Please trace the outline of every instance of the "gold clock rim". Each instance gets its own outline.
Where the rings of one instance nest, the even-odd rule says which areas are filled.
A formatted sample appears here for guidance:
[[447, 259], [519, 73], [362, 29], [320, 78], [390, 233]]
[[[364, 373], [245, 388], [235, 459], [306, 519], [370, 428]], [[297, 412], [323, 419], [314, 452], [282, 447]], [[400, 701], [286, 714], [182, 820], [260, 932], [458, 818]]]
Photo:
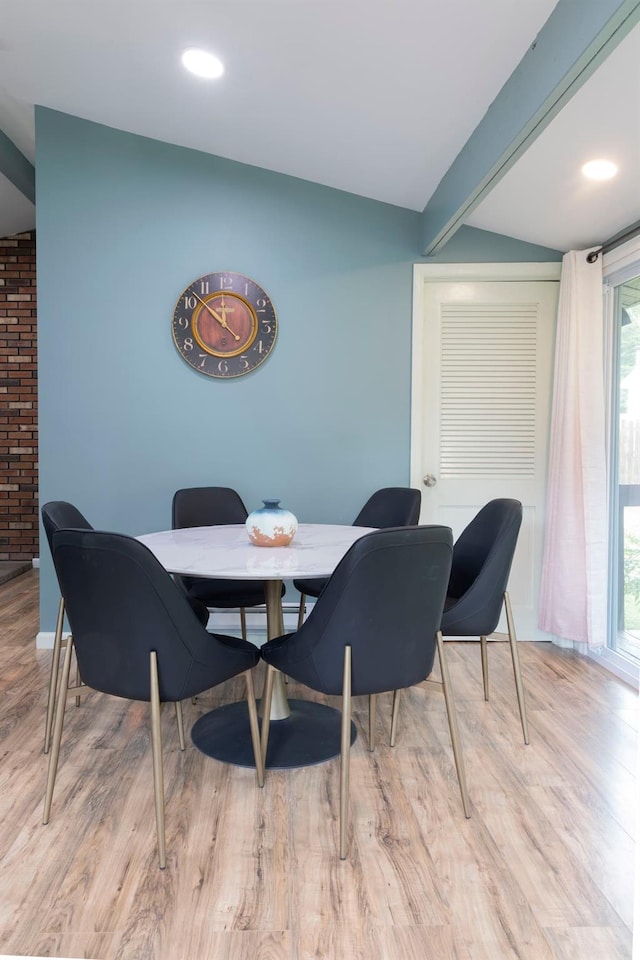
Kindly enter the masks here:
[[[190, 326], [195, 339], [200, 347], [210, 355], [222, 359], [226, 359], [241, 355], [245, 350], [250, 349], [257, 336], [259, 328], [257, 314], [251, 303], [243, 296], [232, 291], [219, 290], [202, 298], [204, 302], [199, 304], [192, 313], [190, 321]], [[207, 303], [220, 293], [243, 302], [250, 312], [252, 323], [252, 330], [249, 338], [245, 340], [242, 346], [234, 351], [220, 353], [204, 343], [199, 333], [198, 326], [198, 318]]]

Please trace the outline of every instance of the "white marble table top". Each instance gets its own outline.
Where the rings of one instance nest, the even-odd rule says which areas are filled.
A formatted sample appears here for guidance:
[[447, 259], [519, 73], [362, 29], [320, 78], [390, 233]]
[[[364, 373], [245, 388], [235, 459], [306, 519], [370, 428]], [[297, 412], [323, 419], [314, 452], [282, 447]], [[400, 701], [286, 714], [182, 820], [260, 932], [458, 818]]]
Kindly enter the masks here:
[[143, 535], [136, 538], [151, 550], [163, 566], [171, 573], [212, 578], [277, 580], [329, 576], [352, 544], [374, 528], [321, 524], [300, 524], [294, 540], [287, 547], [259, 547], [250, 542], [244, 525], [227, 525], [185, 528]]

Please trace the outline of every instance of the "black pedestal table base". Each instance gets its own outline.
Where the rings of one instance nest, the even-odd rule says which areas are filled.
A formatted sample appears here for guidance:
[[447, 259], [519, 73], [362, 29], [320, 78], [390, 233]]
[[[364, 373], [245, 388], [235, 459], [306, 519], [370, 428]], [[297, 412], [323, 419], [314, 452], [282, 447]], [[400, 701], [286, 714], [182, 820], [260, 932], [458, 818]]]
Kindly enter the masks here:
[[[311, 701], [294, 699], [289, 701], [290, 717], [284, 720], [272, 720], [270, 725], [266, 767], [270, 769], [285, 769], [317, 764], [340, 755], [341, 712], [334, 708]], [[213, 758], [232, 764], [249, 767], [255, 767], [250, 731], [248, 708], [244, 700], [219, 707], [201, 717], [193, 726], [191, 733], [193, 743], [200, 751]], [[357, 734], [355, 724], [351, 722], [351, 745], [355, 742]]]

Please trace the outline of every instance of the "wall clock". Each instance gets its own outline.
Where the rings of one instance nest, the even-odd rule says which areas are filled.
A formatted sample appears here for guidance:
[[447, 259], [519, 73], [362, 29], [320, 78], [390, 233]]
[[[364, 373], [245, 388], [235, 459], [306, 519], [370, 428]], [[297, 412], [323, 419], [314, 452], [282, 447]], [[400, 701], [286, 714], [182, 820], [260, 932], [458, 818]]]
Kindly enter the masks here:
[[184, 289], [177, 301], [172, 320], [172, 331], [174, 342], [183, 359], [200, 373], [217, 378], [235, 378], [250, 372], [264, 362], [273, 348], [277, 334], [277, 319], [274, 307], [266, 291], [255, 281], [241, 274], [230, 272], [218, 272], [199, 277]]

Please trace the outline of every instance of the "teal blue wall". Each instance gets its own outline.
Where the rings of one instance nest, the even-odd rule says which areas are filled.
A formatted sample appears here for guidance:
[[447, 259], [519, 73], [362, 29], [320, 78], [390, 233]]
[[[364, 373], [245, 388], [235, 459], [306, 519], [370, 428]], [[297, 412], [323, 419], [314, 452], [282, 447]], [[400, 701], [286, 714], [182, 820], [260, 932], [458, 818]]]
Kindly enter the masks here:
[[522, 262], [553, 262], [562, 260], [563, 252], [545, 247], [531, 244], [502, 235], [463, 225], [442, 250], [431, 256], [416, 258], [416, 262], [427, 263]]
[[35, 199], [35, 172], [32, 165], [17, 148], [4, 132], [0, 131], [0, 172], [23, 193], [25, 197], [33, 203]]
[[[171, 498], [177, 487], [209, 484], [234, 486], [252, 510], [265, 496], [277, 496], [304, 521], [350, 522], [367, 495], [379, 486], [409, 483], [412, 265], [420, 258], [420, 214], [234, 162], [139, 137], [41, 108], [36, 111], [36, 152], [40, 446], [40, 500], [65, 499], [74, 502], [95, 526], [136, 534], [169, 527]], [[169, 326], [178, 294], [196, 277], [217, 270], [239, 271], [256, 279], [270, 294], [279, 316], [279, 337], [273, 353], [258, 370], [237, 380], [217, 381], [196, 373], [177, 354]], [[492, 235], [473, 230], [460, 241], [473, 259], [550, 259], [549, 251], [507, 240], [512, 256], [506, 258], [502, 237], [492, 257]], [[57, 596], [48, 550], [42, 549], [41, 630], [53, 630]]]

